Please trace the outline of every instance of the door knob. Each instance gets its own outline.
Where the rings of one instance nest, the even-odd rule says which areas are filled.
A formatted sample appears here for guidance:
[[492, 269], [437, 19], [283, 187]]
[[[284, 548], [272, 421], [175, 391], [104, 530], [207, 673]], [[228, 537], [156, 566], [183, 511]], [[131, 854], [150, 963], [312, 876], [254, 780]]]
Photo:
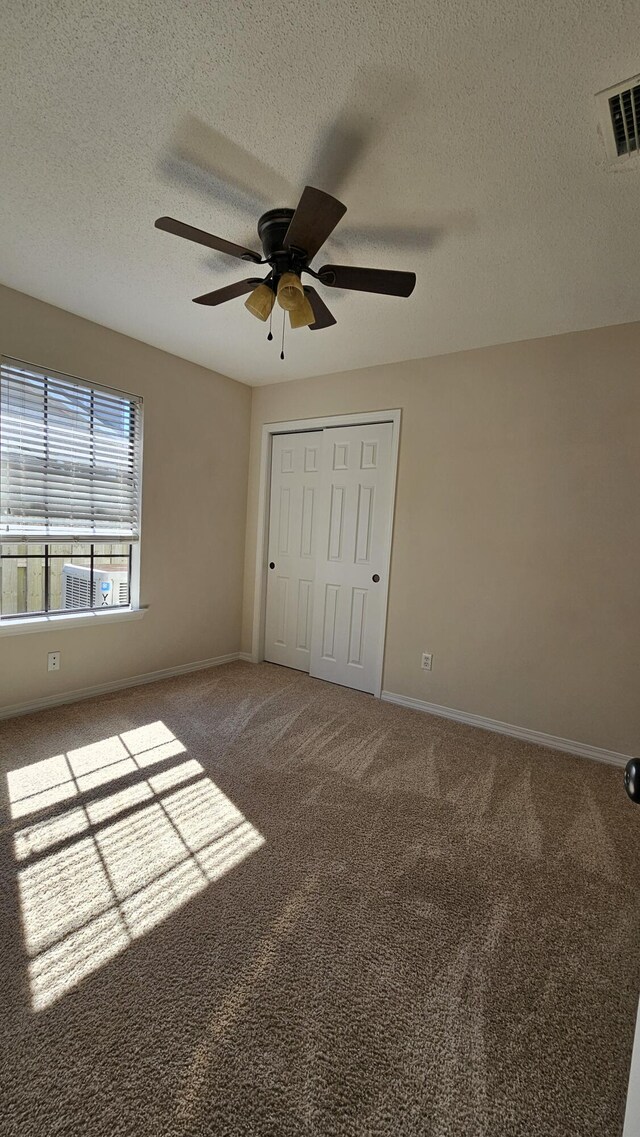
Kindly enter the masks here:
[[372, 577], [372, 581], [377, 584], [380, 580], [379, 574], [375, 573]]
[[636, 759], [631, 759], [627, 764], [625, 771], [624, 780], [625, 788], [629, 797], [636, 803], [640, 803], [640, 762]]
[[275, 569], [275, 562], [271, 561], [269, 564], [269, 568], [272, 570]]

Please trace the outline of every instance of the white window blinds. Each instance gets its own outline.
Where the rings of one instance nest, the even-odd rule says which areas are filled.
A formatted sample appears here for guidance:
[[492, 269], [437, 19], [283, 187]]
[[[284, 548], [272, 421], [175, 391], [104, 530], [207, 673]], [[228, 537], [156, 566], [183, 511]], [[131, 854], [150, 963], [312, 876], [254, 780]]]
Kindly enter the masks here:
[[0, 542], [138, 540], [140, 527], [139, 510], [141, 467], [141, 399], [2, 357], [0, 365]]

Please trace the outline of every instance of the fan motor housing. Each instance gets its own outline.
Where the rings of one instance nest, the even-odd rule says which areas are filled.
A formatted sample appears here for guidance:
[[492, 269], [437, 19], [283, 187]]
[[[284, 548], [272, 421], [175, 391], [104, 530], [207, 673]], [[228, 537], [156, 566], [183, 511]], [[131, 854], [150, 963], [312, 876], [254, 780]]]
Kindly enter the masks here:
[[281, 208], [269, 210], [261, 216], [258, 222], [258, 234], [262, 244], [264, 256], [267, 261], [271, 260], [275, 253], [283, 251], [284, 247], [283, 242], [291, 220], [294, 214], [294, 210]]

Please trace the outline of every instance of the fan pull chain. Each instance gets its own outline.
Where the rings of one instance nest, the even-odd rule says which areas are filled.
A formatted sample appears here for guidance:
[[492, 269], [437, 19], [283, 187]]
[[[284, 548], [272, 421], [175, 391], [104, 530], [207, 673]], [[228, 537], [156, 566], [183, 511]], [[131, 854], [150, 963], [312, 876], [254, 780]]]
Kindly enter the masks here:
[[284, 351], [285, 329], [285, 321], [286, 313], [283, 309], [282, 337], [281, 351], [280, 356], [281, 360], [285, 359]]
[[273, 307], [270, 312], [269, 319], [269, 331], [267, 337], [268, 342], [273, 340], [272, 329], [272, 317]]

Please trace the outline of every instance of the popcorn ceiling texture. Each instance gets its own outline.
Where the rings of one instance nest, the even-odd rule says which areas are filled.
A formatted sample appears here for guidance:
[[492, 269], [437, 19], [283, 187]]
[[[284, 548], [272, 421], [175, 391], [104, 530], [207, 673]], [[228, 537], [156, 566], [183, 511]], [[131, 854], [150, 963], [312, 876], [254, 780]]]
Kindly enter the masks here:
[[[356, 4], [287, 0], [176, 4], [170, 0], [116, 0], [106, 6], [94, 0], [9, 0], [3, 5], [0, 145], [2, 283], [250, 384], [277, 381], [640, 319], [638, 174], [611, 172], [597, 131], [594, 93], [638, 72], [636, 5], [610, 0], [432, 2], [361, 0]], [[373, 143], [339, 191], [349, 209], [328, 260], [417, 271], [417, 289], [409, 301], [326, 290], [339, 324], [317, 335], [301, 330], [289, 336], [285, 363], [239, 300], [212, 311], [192, 306], [190, 298], [244, 276], [243, 264], [153, 230], [154, 218], [167, 213], [236, 241], [253, 243], [258, 213], [268, 205], [292, 206], [305, 180], [330, 189], [331, 124], [345, 107], [376, 129]], [[196, 169], [181, 178], [167, 158], [189, 115], [272, 168], [279, 177], [251, 179], [258, 203]], [[376, 227], [418, 229], [416, 240], [388, 246], [379, 239]], [[282, 200], [282, 179], [292, 188], [289, 200]], [[367, 228], [359, 237], [347, 232], [353, 225]]]
[[[283, 668], [235, 664], [6, 722], [0, 734], [2, 769], [8, 772], [118, 736], [128, 740], [159, 720], [186, 748], [153, 766], [169, 785], [185, 761], [202, 765], [195, 786], [209, 779], [265, 842], [38, 1012], [33, 1010], [23, 932], [37, 926], [43, 947], [51, 895], [62, 886], [53, 872], [39, 905], [20, 915], [16, 876], [44, 863], [35, 819], [64, 819], [70, 803], [63, 802], [2, 825], [1, 945], [2, 1137], [158, 1137], [328, 1135], [464, 1137], [614, 1137], [621, 1129], [637, 995], [640, 826], [623, 790], [620, 771], [398, 708]], [[113, 789], [138, 791], [148, 767], [77, 795], [72, 805], [105, 812]], [[143, 840], [117, 864], [121, 896], [153, 859]], [[86, 903], [80, 872], [58, 915], [72, 923]], [[92, 826], [102, 849], [113, 848], [119, 817]], [[77, 854], [83, 833], [57, 839], [56, 856]], [[155, 898], [173, 903], [167, 876]], [[138, 803], [127, 815], [139, 826], [144, 812]], [[212, 819], [191, 818], [193, 833]]]

